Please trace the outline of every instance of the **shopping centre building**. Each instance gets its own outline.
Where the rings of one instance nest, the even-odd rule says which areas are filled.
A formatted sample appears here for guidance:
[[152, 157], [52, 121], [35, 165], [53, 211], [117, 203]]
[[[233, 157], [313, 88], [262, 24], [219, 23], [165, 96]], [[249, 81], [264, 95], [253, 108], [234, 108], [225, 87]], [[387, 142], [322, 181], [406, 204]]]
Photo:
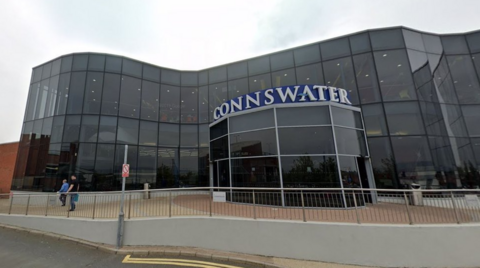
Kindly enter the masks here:
[[198, 71], [181, 71], [156, 66], [120, 56], [94, 53], [77, 53], [58, 57], [33, 69], [12, 186], [13, 190], [55, 191], [59, 189], [61, 180], [77, 173], [84, 191], [107, 191], [120, 189], [122, 164], [124, 160], [124, 145], [128, 144], [128, 161], [131, 170], [126, 189], [143, 189], [145, 182], [156, 188], [210, 186], [257, 187], [351, 187], [402, 188], [415, 182], [428, 189], [449, 188], [479, 188], [480, 181], [480, 32], [439, 35], [400, 27], [370, 30]]

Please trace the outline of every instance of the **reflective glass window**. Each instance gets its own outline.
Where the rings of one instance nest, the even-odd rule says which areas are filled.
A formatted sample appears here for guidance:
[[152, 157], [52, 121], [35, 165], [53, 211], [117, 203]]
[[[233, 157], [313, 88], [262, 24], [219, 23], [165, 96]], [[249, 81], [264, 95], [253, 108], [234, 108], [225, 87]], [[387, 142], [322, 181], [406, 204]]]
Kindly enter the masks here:
[[61, 73], [68, 72], [70, 72], [71, 71], [73, 58], [72, 56], [62, 57], [61, 68]]
[[240, 115], [234, 116], [229, 118], [230, 122], [230, 133], [249, 130], [273, 127], [275, 126], [274, 113], [273, 109], [266, 110]]
[[381, 102], [381, 98], [377, 80], [376, 72], [372, 56], [369, 52], [365, 54], [362, 54], [353, 56], [353, 60], [355, 71], [360, 100], [361, 104], [377, 102]]
[[201, 71], [203, 72], [199, 72], [198, 75], [199, 85], [204, 85], [208, 84], [208, 71]]
[[355, 79], [355, 71], [354, 73], [352, 62], [350, 57], [343, 58], [329, 61], [323, 63], [323, 67], [325, 76], [326, 86], [332, 86], [342, 88], [347, 90], [349, 99], [352, 104], [355, 105], [359, 104], [358, 98], [358, 94]]
[[318, 107], [313, 106], [311, 107], [303, 107], [281, 108], [277, 108], [276, 111], [277, 116], [276, 117], [278, 126], [291, 126], [324, 125], [330, 125], [330, 114], [328, 106]]
[[181, 85], [184, 86], [197, 86], [198, 82], [197, 81], [197, 72], [182, 72], [181, 75]]
[[208, 124], [200, 124], [199, 127], [199, 146], [202, 147], [208, 147], [209, 145], [209, 128]]
[[69, 93], [68, 95], [67, 114], [80, 114], [82, 111], [84, 94], [85, 84], [86, 72], [75, 72], [71, 74]]
[[480, 165], [480, 138], [472, 138], [471, 141], [472, 141], [472, 145], [475, 156], [477, 160], [477, 165]]
[[[85, 143], [81, 143], [79, 147], [76, 163], [76, 172], [93, 172], [94, 170], [95, 162], [96, 148], [96, 144]], [[81, 187], [85, 188], [86, 184]]]
[[198, 123], [198, 90], [197, 88], [189, 87], [184, 87], [186, 88], [181, 88], [181, 122], [184, 123]]
[[53, 117], [51, 117], [43, 120], [43, 122], [41, 134], [48, 142], [51, 135], [53, 122]]
[[[97, 144], [96, 156], [95, 169], [95, 173], [102, 174], [106, 174], [113, 173], [113, 167], [115, 156], [115, 145], [105, 144]], [[97, 187], [96, 188], [97, 190], [106, 188], [107, 187], [111, 187], [110, 182], [105, 181], [105, 177], [100, 180], [96, 180]]]
[[443, 53], [443, 50], [442, 43], [439, 36], [432, 35], [422, 34], [423, 39], [426, 51], [426, 52], [439, 54]]
[[[452, 139], [451, 138], [453, 147], [454, 155], [458, 155], [459, 158], [457, 163], [457, 167], [464, 166], [463, 170], [465, 173], [470, 172], [472, 172], [471, 168], [473, 163], [475, 163], [475, 159], [473, 153], [470, 141], [470, 139], [466, 138], [454, 138], [456, 139]], [[460, 173], [462, 172], [462, 168], [459, 168]], [[472, 185], [465, 187], [468, 188], [475, 188], [473, 187], [469, 187]], [[471, 182], [465, 182], [468, 184]], [[460, 178], [462, 175], [461, 173]]]
[[480, 54], [475, 54], [471, 57], [473, 62], [476, 69], [477, 74], [480, 80]]
[[198, 125], [188, 125], [182, 124], [180, 130], [180, 143], [181, 147], [198, 147]]
[[199, 88], [199, 101], [198, 105], [199, 113], [199, 122], [202, 123], [208, 123], [209, 121], [209, 103], [208, 105], [209, 100], [208, 91], [208, 86], [204, 86]]
[[375, 31], [370, 32], [370, 37], [372, 45], [373, 50], [392, 49], [399, 48], [403, 48], [404, 46], [403, 36], [401, 30], [402, 29], [393, 29], [389, 30], [385, 30]]
[[[260, 158], [250, 158], [236, 159], [231, 161], [232, 165], [231, 169], [232, 171], [232, 187], [271, 187], [276, 188], [280, 187], [279, 165], [277, 157], [262, 157]], [[226, 174], [222, 174], [219, 179], [219, 186], [228, 186], [228, 172]], [[275, 199], [277, 205], [281, 205], [281, 198]], [[220, 163], [219, 169], [220, 173], [223, 168]], [[228, 162], [225, 168], [227, 171], [228, 169]]]
[[271, 75], [274, 88], [275, 87], [287, 86], [294, 85], [296, 84], [295, 71], [294, 69], [287, 69], [282, 71], [272, 72]]
[[228, 137], [224, 137], [219, 139], [218, 139], [211, 142], [210, 144], [211, 156], [211, 161], [221, 159], [228, 158]]
[[269, 74], [261, 74], [263, 75], [252, 76], [254, 77], [249, 77], [249, 92], [254, 92], [259, 91], [265, 89], [271, 88], [272, 86], [271, 82], [271, 78]]
[[239, 96], [244, 95], [249, 93], [248, 83], [248, 79], [246, 78], [242, 78], [244, 79], [240, 79], [229, 81], [228, 84], [228, 97], [229, 99], [233, 99]]
[[58, 96], [57, 97], [58, 91], [59, 76], [57, 75], [58, 76], [51, 77], [49, 81], [48, 92], [47, 102], [46, 105], [45, 112], [44, 116], [47, 117], [53, 116], [55, 111], [55, 106]]
[[466, 36], [468, 44], [470, 51], [470, 53], [473, 53], [480, 52], [480, 32], [478, 32], [476, 33], [470, 34]]
[[396, 178], [395, 169], [395, 162], [393, 157], [393, 153], [391, 148], [389, 139], [385, 137], [379, 138], [369, 138], [368, 143], [371, 160], [372, 167], [374, 175], [376, 187], [380, 189], [398, 189], [398, 183]]
[[463, 114], [465, 121], [465, 123], [467, 127], [470, 137], [479, 137], [480, 135], [480, 106], [478, 105], [471, 105], [465, 106], [467, 105], [463, 106], [462, 107]]
[[362, 112], [365, 124], [365, 128], [367, 136], [379, 136], [388, 135], [383, 109], [381, 104], [374, 104], [372, 105], [366, 105], [362, 106]]
[[105, 73], [104, 79], [103, 92], [102, 102], [101, 113], [105, 115], [117, 115], [118, 113], [119, 100], [120, 92], [120, 88], [121, 76], [116, 74]]
[[462, 35], [456, 35], [454, 36], [441, 36], [441, 39], [445, 54], [468, 54], [469, 52], [467, 44], [464, 36]]
[[230, 135], [230, 147], [231, 157], [247, 157], [252, 156], [273, 155], [277, 155], [277, 145], [276, 138], [275, 129], [269, 129], [265, 130], [238, 133]]
[[52, 62], [48, 63], [43, 66], [42, 75], [42, 79], [44, 79], [49, 78], [51, 73], [52, 63], [50, 63]]
[[325, 60], [342, 57], [350, 55], [350, 51], [349, 42], [348, 38], [341, 38], [339, 39], [333, 40], [325, 42], [320, 44], [322, 59]]
[[37, 82], [41, 80], [42, 78], [42, 74], [43, 66], [41, 66], [33, 69], [32, 82]]
[[98, 133], [99, 117], [97, 116], [83, 116], [82, 119], [81, 123], [80, 136], [80, 142], [97, 142]]
[[278, 132], [280, 148], [280, 154], [284, 155], [287, 154], [334, 154], [335, 152], [332, 131], [331, 127], [303, 127], [283, 128], [279, 128]]
[[271, 70], [274, 71], [293, 67], [294, 65], [293, 55], [292, 51], [287, 51], [279, 53], [271, 55], [270, 54], [270, 58]]
[[226, 119], [222, 121], [221, 122], [214, 125], [210, 128], [210, 140], [212, 140], [227, 134], [228, 132], [228, 119]]
[[359, 35], [350, 36], [349, 38], [352, 54], [362, 53], [363, 52], [371, 51], [370, 45], [370, 41], [368, 33], [357, 34]]
[[88, 65], [88, 70], [95, 71], [104, 71], [105, 61], [105, 57], [106, 56], [102, 55], [91, 54], [89, 58]]
[[45, 109], [47, 104], [47, 99], [49, 91], [49, 81], [48, 79], [42, 81], [38, 90], [38, 96], [36, 100], [35, 109], [35, 119], [39, 119], [44, 117], [45, 113]]
[[341, 173], [340, 176], [342, 181], [343, 187], [352, 188], [362, 187], [360, 180], [356, 162], [357, 162], [355, 157], [345, 156], [339, 156], [338, 158], [339, 164], [339, 168]]
[[226, 67], [223, 66], [221, 67], [214, 68], [209, 70], [209, 83], [213, 83], [222, 82], [227, 80], [227, 72]]
[[143, 65], [143, 79], [145, 79], [156, 82], [160, 82], [160, 68], [154, 66], [148, 65]]
[[128, 144], [138, 144], [139, 125], [139, 121], [134, 119], [119, 118], [118, 121], [118, 126], [117, 143]]
[[122, 116], [134, 118], [139, 118], [140, 113], [141, 85], [141, 81], [142, 80], [126, 76], [122, 76], [121, 86], [120, 99], [119, 115]]
[[35, 117], [36, 104], [39, 92], [40, 87], [40, 83], [35, 83], [30, 86], [28, 100], [26, 112], [25, 117], [25, 121], [29, 121], [34, 119]]
[[159, 137], [158, 144], [160, 146], [167, 146], [178, 147], [180, 142], [179, 125], [177, 124], [173, 124], [161, 123], [159, 124], [158, 139]]
[[178, 186], [179, 180], [178, 176], [179, 168], [179, 154], [178, 149], [168, 148], [160, 148], [158, 149], [157, 179], [156, 186], [160, 188], [173, 187]]
[[471, 104], [480, 103], [480, 87], [477, 76], [475, 71], [470, 56], [447, 56], [447, 58], [452, 77], [457, 94], [459, 102], [465, 104]]
[[180, 85], [180, 72], [172, 70], [166, 69], [162, 69], [161, 74], [161, 82], [164, 83], [174, 85]]
[[141, 119], [156, 121], [158, 121], [159, 102], [160, 88], [159, 84], [143, 80], [142, 82], [141, 105]]
[[420, 111], [417, 102], [407, 102], [403, 103], [385, 103], [385, 111], [390, 133], [390, 135], [410, 135], [423, 134], [425, 133], [422, 120]]
[[230, 65], [227, 67], [228, 73], [228, 78], [229, 80], [233, 79], [240, 78], [248, 76], [248, 70], [247, 72], [248, 67], [247, 66], [247, 62], [239, 62]]
[[221, 83], [217, 84], [211, 85], [209, 87], [209, 99], [210, 117], [210, 121], [214, 121], [213, 113], [215, 108], [219, 106], [223, 103], [228, 100], [228, 90], [227, 83]]
[[307, 46], [295, 49], [294, 52], [295, 65], [298, 66], [316, 62], [318, 62], [321, 60], [319, 46], [317, 45], [309, 45], [311, 46]]
[[249, 60], [248, 63], [248, 68], [249, 74], [250, 76], [258, 74], [265, 73], [270, 71], [270, 63], [268, 55], [263, 57], [257, 58]]
[[300, 84], [319, 84], [323, 85], [324, 81], [321, 63], [317, 63], [315, 64], [297, 67], [296, 70], [297, 83]]
[[357, 128], [361, 129], [363, 126], [360, 114], [360, 112], [340, 108], [336, 107], [331, 107], [333, 122], [335, 125], [342, 126]]
[[[40, 140], [41, 136], [42, 127], [43, 123], [43, 120], [35, 120], [33, 126], [32, 135], [32, 139], [35, 140]], [[35, 145], [38, 145], [38, 142], [35, 142]]]
[[421, 51], [425, 51], [425, 47], [423, 41], [422, 34], [412, 31], [403, 29], [403, 34], [405, 41], [406, 47], [409, 48]]
[[102, 93], [103, 79], [103, 73], [95, 72], [88, 72], [85, 93], [85, 98], [83, 110], [83, 114], [99, 114], [100, 110]]
[[107, 56], [106, 58], [105, 71], [107, 72], [120, 73], [122, 68], [122, 58], [113, 56]]
[[155, 189], [160, 187], [156, 184], [157, 182], [157, 173], [156, 169], [157, 161], [157, 148], [153, 147], [147, 147], [139, 146], [138, 151], [138, 155], [137, 178], [137, 184], [142, 185], [145, 183], [149, 183], [151, 188]]
[[86, 54], [76, 54], [73, 56], [73, 60], [72, 71], [86, 70], [87, 68], [88, 59], [88, 55]]
[[60, 72], [61, 63], [61, 59], [56, 59], [58, 60], [53, 61], [52, 65], [51, 76], [54, 76], [59, 74]]
[[[450, 136], [453, 135], [453, 136], [462, 137], [468, 137], [466, 128], [461, 111], [460, 107], [457, 105], [443, 105], [443, 119], [445, 124], [448, 129], [448, 133], [451, 133]], [[440, 114], [441, 111], [437, 112]]]
[[124, 59], [123, 62], [123, 68], [122, 73], [126, 75], [129, 75], [137, 77], [142, 77], [142, 64], [138, 62], [128, 59]]
[[407, 100], [416, 99], [415, 90], [408, 62], [407, 56], [404, 50], [394, 50], [392, 51], [375, 52], [374, 56], [377, 69], [378, 77], [380, 81], [380, 87], [383, 98], [384, 101]]
[[64, 127], [65, 116], [55, 116], [54, 119], [52, 128], [52, 132], [50, 141], [51, 143], [62, 142], [63, 131]]
[[160, 102], [160, 122], [169, 122], [176, 123], [180, 121], [180, 88], [178, 87], [166, 85], [161, 85]]
[[157, 144], [158, 122], [140, 121], [139, 145], [156, 146]]
[[98, 142], [101, 143], [115, 143], [116, 139], [117, 125], [117, 119], [116, 117], [106, 116], [101, 116], [100, 119], [99, 131], [98, 138]]
[[363, 131], [356, 130], [339, 127], [335, 127], [335, 135], [338, 153], [339, 154], [361, 155], [364, 156], [368, 155], [367, 153]]
[[79, 140], [80, 125], [81, 117], [80, 115], [75, 115], [73, 116], [66, 116], [65, 123], [63, 138], [62, 142], [67, 143], [78, 142]]
[[298, 187], [313, 188], [333, 188], [340, 187], [340, 184], [337, 165], [335, 157], [331, 156], [311, 156], [307, 155], [305, 156], [282, 156], [281, 159], [282, 167], [283, 187], [290, 188]]

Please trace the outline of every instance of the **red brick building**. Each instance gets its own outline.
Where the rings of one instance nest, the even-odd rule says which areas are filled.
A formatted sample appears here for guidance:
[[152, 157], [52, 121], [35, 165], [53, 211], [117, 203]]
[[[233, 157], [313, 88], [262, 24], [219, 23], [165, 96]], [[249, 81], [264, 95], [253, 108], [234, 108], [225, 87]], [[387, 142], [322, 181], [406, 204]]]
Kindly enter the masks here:
[[10, 143], [0, 144], [0, 193], [9, 193], [11, 188], [15, 165], [19, 144], [18, 142], [14, 142]]

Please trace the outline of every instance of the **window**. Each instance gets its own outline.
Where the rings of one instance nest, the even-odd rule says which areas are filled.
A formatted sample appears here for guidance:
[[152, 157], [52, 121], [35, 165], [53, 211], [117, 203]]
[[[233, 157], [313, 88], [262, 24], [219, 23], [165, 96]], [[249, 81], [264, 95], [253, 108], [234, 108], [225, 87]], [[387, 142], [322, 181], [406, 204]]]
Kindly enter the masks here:
[[170, 148], [158, 148], [157, 177], [157, 182], [156, 186], [160, 188], [173, 187], [178, 186], [179, 182], [178, 174], [179, 170], [179, 154], [178, 149]]
[[252, 76], [254, 77], [249, 77], [249, 93], [259, 91], [265, 89], [271, 88], [272, 86], [271, 82], [271, 78], [269, 74], [261, 74], [263, 75]]
[[[85, 143], [81, 143], [79, 147], [78, 153], [76, 161], [76, 172], [93, 172], [94, 170], [95, 162], [96, 148], [96, 144]], [[85, 185], [83, 185], [83, 188], [86, 188]]]
[[[480, 52], [480, 32], [478, 32], [466, 36], [469, 48], [470, 48], [470, 53], [473, 53]], [[54, 75], [53, 72], [52, 75]]]
[[104, 71], [105, 60], [105, 56], [103, 55], [99, 55], [91, 54], [89, 58], [88, 66], [88, 70], [95, 71]]
[[354, 106], [359, 104], [358, 98], [358, 94], [355, 79], [355, 71], [354, 73], [352, 62], [350, 57], [345, 57], [347, 58], [343, 58], [325, 62], [323, 64], [323, 69], [324, 69], [326, 85], [345, 89], [348, 93], [348, 97], [350, 101]]
[[209, 70], [209, 83], [213, 83], [222, 82], [227, 80], [227, 72], [226, 67], [218, 67]]
[[184, 123], [198, 123], [198, 89], [196, 88], [190, 88], [186, 87], [188, 88], [181, 88], [181, 122]]
[[422, 34], [423, 39], [425, 47], [426, 52], [439, 54], [443, 53], [443, 47], [439, 36], [436, 36], [432, 35]]
[[370, 45], [370, 41], [368, 33], [357, 34], [359, 35], [350, 36], [349, 38], [352, 54], [354, 54], [366, 52], [371, 51]]
[[128, 144], [134, 144], [134, 145], [138, 144], [139, 125], [139, 121], [133, 119], [119, 118], [118, 121], [118, 128], [117, 143]]
[[368, 103], [381, 102], [380, 92], [379, 91], [376, 73], [372, 55], [369, 53], [365, 53], [367, 54], [362, 54], [353, 56], [353, 60], [356, 78], [358, 87], [360, 102], [363, 104]]
[[198, 149], [180, 149], [180, 178], [179, 187], [190, 187], [198, 185]]
[[390, 135], [410, 135], [423, 134], [425, 133], [421, 116], [419, 108], [417, 102], [407, 102], [403, 103], [386, 103], [385, 106], [386, 115], [390, 133]]
[[209, 125], [207, 124], [200, 124], [199, 127], [199, 141], [200, 147], [208, 147], [209, 145]]
[[52, 133], [50, 141], [51, 143], [62, 142], [63, 131], [64, 127], [65, 116], [55, 116], [54, 119], [52, 129]]
[[98, 143], [115, 143], [116, 138], [117, 126], [117, 119], [116, 117], [106, 116], [102, 116], [101, 115], [100, 120], [98, 139]]
[[360, 113], [355, 111], [339, 108], [335, 107], [331, 107], [334, 125], [350, 127], [357, 128], [361, 129], [363, 126], [361, 119]]
[[342, 57], [350, 55], [350, 50], [348, 38], [340, 38], [342, 39], [338, 39], [330, 41], [325, 42], [320, 44], [321, 52], [323, 60], [328, 60], [330, 59]]
[[181, 85], [184, 86], [197, 86], [198, 82], [197, 81], [197, 72], [182, 72], [181, 75]]
[[223, 103], [228, 100], [228, 92], [227, 83], [221, 83], [217, 84], [211, 85], [209, 87], [209, 99], [210, 117], [210, 121], [214, 121], [213, 113], [215, 108], [219, 106]]
[[401, 30], [402, 29], [393, 29], [391, 30], [383, 30], [370, 32], [370, 37], [372, 45], [373, 50], [393, 49], [398, 48], [403, 48], [404, 46], [403, 36]]
[[121, 75], [105, 73], [103, 91], [101, 113], [105, 115], [117, 115], [118, 111], [120, 90], [120, 83]]
[[93, 72], [88, 72], [85, 93], [85, 98], [83, 110], [83, 114], [100, 114], [100, 107], [102, 95], [103, 77], [103, 73]]
[[[103, 144], [98, 144], [96, 153], [95, 172], [99, 174], [109, 174], [113, 173], [113, 165], [115, 157], [115, 145]], [[105, 187], [111, 187], [112, 182], [100, 181], [96, 181], [97, 186], [97, 190], [102, 189]], [[104, 184], [104, 187], [100, 186]]]
[[141, 118], [147, 120], [158, 121], [159, 102], [160, 88], [159, 84], [143, 80], [142, 88], [141, 105]]
[[379, 136], [388, 135], [383, 109], [381, 104], [374, 104], [372, 105], [366, 105], [362, 106], [362, 112], [365, 124], [365, 128], [367, 136]]
[[295, 126], [318, 125], [330, 125], [330, 114], [328, 106], [322, 107], [304, 107], [282, 108], [277, 108], [276, 112], [277, 114], [277, 122], [278, 126]]
[[286, 69], [288, 70], [284, 70], [271, 73], [273, 85], [275, 87], [287, 86], [294, 85], [296, 84], [295, 71], [294, 69]]
[[142, 76], [142, 64], [138, 62], [128, 59], [124, 59], [123, 62], [123, 69], [122, 73], [126, 75], [129, 75], [141, 78]]
[[98, 132], [99, 117], [97, 116], [83, 116], [82, 119], [80, 133], [80, 142], [97, 142]]
[[271, 55], [270, 58], [271, 70], [274, 71], [293, 67], [294, 65], [293, 55], [292, 51], [285, 51], [287, 52], [283, 52]]
[[199, 113], [199, 122], [202, 123], [208, 123], [209, 121], [209, 108], [208, 101], [209, 103], [208, 90], [208, 86], [204, 86], [199, 88], [199, 101], [198, 105]]
[[480, 87], [470, 56], [447, 56], [448, 63], [451, 73], [454, 84], [457, 94], [459, 102], [465, 104], [475, 104], [480, 103]]
[[160, 69], [157, 67], [149, 65], [144, 65], [143, 68], [143, 79], [145, 79], [156, 82], [160, 82]]
[[44, 80], [39, 84], [38, 93], [38, 97], [36, 98], [35, 111], [35, 119], [40, 119], [44, 117], [45, 113], [46, 104], [49, 90], [49, 80], [47, 79], [48, 80]]
[[158, 123], [156, 122], [140, 121], [140, 130], [139, 141], [139, 145], [154, 146], [158, 145], [157, 144]]
[[248, 81], [247, 78], [242, 78], [244, 79], [239, 79], [231, 81], [228, 82], [228, 97], [229, 99], [233, 99], [239, 96], [241, 96], [249, 93], [248, 85]]
[[273, 127], [275, 126], [273, 109], [269, 109], [267, 110], [235, 116], [230, 118], [229, 117], [230, 123], [230, 133], [249, 130]]
[[208, 71], [201, 71], [203, 72], [199, 72], [198, 77], [199, 81], [199, 85], [204, 85], [208, 84]]
[[392, 137], [391, 140], [394, 154], [396, 162], [396, 166], [399, 178], [400, 184], [404, 185], [413, 182], [424, 184], [422, 181], [434, 175], [433, 168], [433, 164], [427, 141], [425, 137], [417, 137], [414, 136], [410, 137]]
[[50, 77], [52, 64], [51, 62], [49, 63], [48, 63], [43, 66], [42, 75], [42, 79], [45, 79]]
[[161, 146], [167, 146], [178, 147], [179, 145], [179, 125], [177, 124], [173, 124], [161, 123], [159, 124], [158, 139], [158, 145]]
[[198, 125], [181, 125], [180, 139], [181, 143], [180, 142], [181, 147], [198, 147]]
[[172, 70], [166, 69], [162, 69], [161, 76], [161, 82], [164, 83], [172, 85], [180, 85], [180, 72]]
[[82, 111], [84, 94], [85, 84], [86, 72], [75, 72], [71, 74], [71, 78], [69, 92], [68, 97], [67, 114], [80, 114]]
[[442, 36], [441, 39], [444, 50], [446, 55], [453, 54], [468, 54], [469, 52], [467, 44], [464, 36], [462, 35], [457, 35], [455, 36]]
[[240, 63], [235, 63], [230, 65], [227, 67], [228, 73], [228, 78], [229, 80], [239, 78], [245, 77], [248, 75], [247, 70], [247, 62], [238, 62]]
[[298, 66], [321, 61], [320, 60], [320, 51], [318, 45], [311, 45], [305, 47], [299, 48], [294, 50], [295, 65]]
[[322, 85], [325, 83], [324, 80], [322, 71], [322, 67], [320, 63], [309, 65], [298, 67], [296, 69], [297, 83], [300, 84], [318, 84]]
[[278, 154], [277, 149], [277, 142], [275, 131], [275, 129], [269, 129], [265, 130], [238, 133], [230, 135], [230, 147], [231, 157], [242, 157], [257, 156], [274, 155]]
[[425, 51], [424, 43], [422, 37], [422, 35], [420, 33], [403, 29], [402, 31], [404, 36], [406, 47], [420, 51]]
[[61, 73], [68, 72], [70, 72], [71, 71], [73, 58], [72, 56], [62, 57], [61, 68]]
[[333, 188], [340, 187], [337, 164], [334, 156], [311, 156], [308, 155], [304, 156], [281, 156], [283, 183], [283, 187], [290, 188], [296, 187], [309, 188]]
[[69, 143], [78, 142], [79, 140], [80, 125], [81, 117], [80, 115], [75, 115], [73, 116], [66, 116], [64, 133], [63, 136], [63, 140], [61, 140], [65, 143]]
[[365, 140], [363, 131], [356, 130], [339, 127], [335, 127], [335, 135], [338, 153], [339, 154], [360, 155], [364, 156], [368, 155], [365, 144]]
[[107, 56], [106, 59], [105, 71], [107, 72], [120, 73], [122, 68], [122, 59], [118, 57], [111, 56]]
[[48, 90], [48, 94], [44, 117], [49, 117], [54, 115], [55, 105], [57, 97], [59, 78], [58, 74], [57, 76], [52, 77], [49, 82]]
[[326, 127], [303, 127], [283, 128], [279, 128], [278, 132], [280, 148], [280, 154], [284, 155], [291, 154], [334, 154], [335, 152], [332, 131], [330, 126]]
[[54, 76], [60, 74], [61, 60], [62, 59], [58, 59], [54, 61], [53, 61], [52, 65], [51, 76]]
[[126, 76], [122, 76], [120, 99], [119, 115], [122, 116], [134, 118], [139, 118], [140, 110], [141, 83], [142, 80]]
[[161, 85], [160, 102], [160, 121], [165, 122], [178, 123], [180, 120], [180, 90], [178, 87], [166, 85]]
[[466, 106], [462, 106], [462, 109], [465, 121], [470, 137], [480, 137], [480, 106], [478, 105], [470, 105]]
[[87, 69], [88, 55], [86, 54], [75, 54], [73, 57], [73, 62], [72, 71], [78, 71], [85, 70]]
[[263, 73], [266, 73], [270, 71], [270, 64], [269, 57], [267, 56], [264, 57], [256, 58], [248, 61], [248, 68], [249, 74], [250, 76]]
[[156, 184], [157, 180], [156, 176], [157, 148], [151, 147], [145, 147], [139, 146], [138, 150], [138, 154], [137, 183], [142, 186], [145, 183], [149, 183], [151, 188], [160, 188]]

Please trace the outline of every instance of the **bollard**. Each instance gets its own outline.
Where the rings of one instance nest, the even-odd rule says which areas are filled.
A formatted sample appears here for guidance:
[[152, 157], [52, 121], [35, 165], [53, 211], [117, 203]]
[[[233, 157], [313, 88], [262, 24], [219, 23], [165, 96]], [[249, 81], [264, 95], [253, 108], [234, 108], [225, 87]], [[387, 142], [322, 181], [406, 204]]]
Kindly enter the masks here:
[[357, 204], [355, 193], [356, 192], [352, 191], [353, 198], [355, 209], [357, 222], [358, 224], [362, 223], [360, 221], [358, 209]]
[[404, 191], [404, 196], [406, 208], [409, 221], [409, 224], [412, 225], [413, 225], [413, 223], [410, 212], [408, 202], [408, 200], [405, 192]]

